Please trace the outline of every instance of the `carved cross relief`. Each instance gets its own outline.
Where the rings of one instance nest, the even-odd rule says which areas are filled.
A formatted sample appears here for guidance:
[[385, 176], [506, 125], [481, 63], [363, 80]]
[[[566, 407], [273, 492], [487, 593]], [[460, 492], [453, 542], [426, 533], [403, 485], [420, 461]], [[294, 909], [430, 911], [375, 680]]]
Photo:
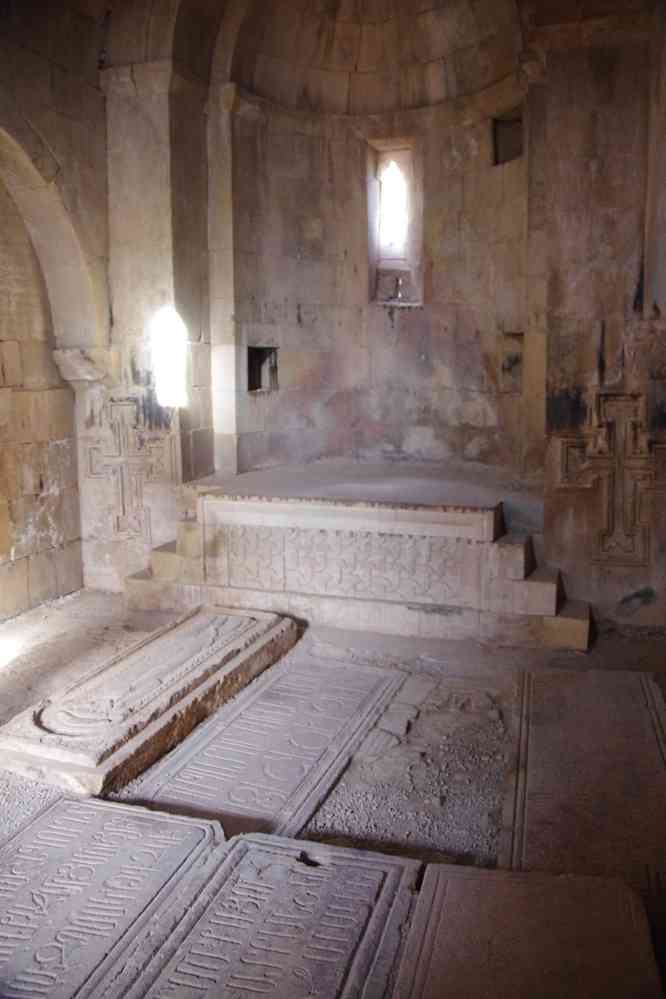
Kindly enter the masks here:
[[115, 534], [130, 536], [142, 536], [149, 544], [151, 539], [150, 511], [144, 504], [143, 486], [146, 481], [174, 481], [176, 477], [171, 438], [152, 436], [136, 426], [137, 416], [137, 404], [133, 401], [111, 403], [109, 407], [109, 426], [112, 440], [109, 446], [95, 444], [89, 447], [87, 453], [87, 473], [90, 478], [104, 478], [112, 481], [115, 494], [113, 530]]
[[655, 488], [657, 463], [647, 428], [647, 402], [644, 394], [598, 393], [595, 403], [594, 426], [581, 438], [564, 438], [561, 443], [560, 489], [590, 489], [601, 488], [602, 522], [597, 535], [595, 561], [610, 564], [632, 566], [648, 564], [650, 557], [650, 530], [646, 494]]

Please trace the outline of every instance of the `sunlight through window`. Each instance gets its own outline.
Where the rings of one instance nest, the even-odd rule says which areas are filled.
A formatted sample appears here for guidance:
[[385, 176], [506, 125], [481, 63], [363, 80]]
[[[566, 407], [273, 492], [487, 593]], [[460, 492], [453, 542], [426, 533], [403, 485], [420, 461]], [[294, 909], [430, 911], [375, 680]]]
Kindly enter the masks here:
[[158, 403], [164, 407], [186, 407], [188, 403], [187, 382], [187, 329], [177, 311], [172, 306], [165, 306], [156, 313], [151, 322], [149, 327], [153, 375]]
[[18, 657], [24, 646], [24, 642], [18, 639], [8, 638], [2, 638], [0, 641], [0, 669], [7, 667]]
[[381, 258], [402, 260], [406, 257], [409, 222], [409, 193], [407, 179], [395, 159], [391, 158], [381, 167], [379, 172], [380, 190], [380, 203], [379, 244]]

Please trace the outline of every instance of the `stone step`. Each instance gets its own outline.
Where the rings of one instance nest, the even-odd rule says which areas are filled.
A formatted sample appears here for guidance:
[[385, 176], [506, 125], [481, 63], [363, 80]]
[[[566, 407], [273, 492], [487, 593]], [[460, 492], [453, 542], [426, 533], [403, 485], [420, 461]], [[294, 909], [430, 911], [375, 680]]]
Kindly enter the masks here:
[[201, 560], [203, 557], [203, 530], [201, 525], [195, 520], [186, 520], [178, 522], [177, 531], [176, 549], [179, 555], [187, 559], [194, 560]]
[[557, 615], [563, 595], [560, 572], [549, 567], [538, 567], [523, 579], [506, 579], [498, 576], [490, 579], [484, 592], [484, 610], [503, 615], [523, 615], [540, 617]]
[[496, 541], [493, 547], [493, 556], [496, 562], [495, 573], [500, 578], [520, 581], [528, 577], [536, 569], [536, 563], [532, 538], [530, 534], [508, 533]]
[[556, 616], [544, 616], [542, 624], [543, 628], [544, 644], [550, 647], [587, 651], [591, 640], [592, 624], [592, 618], [590, 605], [584, 601], [566, 600]]
[[[270, 593], [264, 591], [235, 589], [207, 584], [189, 584], [156, 578], [149, 569], [125, 578], [125, 592], [128, 607], [134, 611], [169, 610], [208, 603], [217, 603], [249, 608], [258, 606], [274, 612], [288, 614], [311, 623], [330, 627], [432, 639], [457, 639], [474, 638], [522, 647], [555, 647], [585, 650], [591, 629], [568, 621], [568, 613], [563, 621], [552, 624], [556, 620], [551, 614], [543, 615], [507, 611], [477, 610], [446, 606], [421, 606], [399, 602], [334, 599], [315, 600], [309, 595]], [[508, 586], [526, 586], [527, 581], [513, 583]]]
[[178, 542], [173, 541], [152, 550], [151, 557], [151, 567], [154, 578], [168, 582], [199, 583], [203, 582], [203, 562], [201, 557], [195, 558], [188, 557], [179, 551]]
[[564, 598], [564, 591], [560, 571], [547, 566], [539, 566], [521, 583], [526, 591], [526, 606], [524, 613], [546, 616], [551, 615], [556, 615]]

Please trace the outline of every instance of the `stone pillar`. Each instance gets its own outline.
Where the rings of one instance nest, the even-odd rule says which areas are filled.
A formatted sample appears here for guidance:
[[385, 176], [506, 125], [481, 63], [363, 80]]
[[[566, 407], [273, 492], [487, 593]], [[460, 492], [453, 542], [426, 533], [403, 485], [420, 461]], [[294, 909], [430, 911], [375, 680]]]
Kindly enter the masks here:
[[666, 13], [661, 4], [656, 4], [654, 14], [654, 30], [652, 35], [650, 51], [651, 81], [647, 188], [646, 205], [643, 310], [645, 318], [658, 318], [666, 315], [666, 244], [664, 240], [666, 229], [666, 134]]
[[527, 295], [526, 309], [527, 321], [523, 360], [524, 438], [522, 448], [522, 466], [531, 471], [543, 468], [545, 460], [545, 401], [547, 337], [546, 322], [547, 298], [546, 169], [545, 129], [546, 125], [546, 83], [542, 65], [537, 59], [523, 65], [529, 85], [525, 108], [526, 146], [528, 170], [528, 200], [526, 253]]
[[235, 83], [211, 87], [208, 127], [209, 155], [209, 219], [211, 332], [213, 415], [215, 434], [215, 466], [217, 471], [234, 474], [238, 471], [238, 401], [241, 360], [237, 343], [235, 311], [235, 265], [233, 179], [233, 143], [232, 120], [238, 104], [238, 95]]
[[[170, 61], [110, 69], [102, 75], [107, 96], [110, 252], [111, 344], [105, 358], [83, 358], [85, 371], [67, 376], [80, 385], [77, 395], [80, 477], [86, 484], [82, 513], [86, 585], [120, 591], [126, 576], [147, 566], [151, 549], [176, 537], [176, 485], [212, 471], [212, 423], [210, 406], [208, 330], [204, 87], [176, 73]], [[151, 320], [165, 305], [176, 309], [185, 324], [189, 338], [188, 407], [178, 410], [160, 406], [156, 397], [148, 333]]]

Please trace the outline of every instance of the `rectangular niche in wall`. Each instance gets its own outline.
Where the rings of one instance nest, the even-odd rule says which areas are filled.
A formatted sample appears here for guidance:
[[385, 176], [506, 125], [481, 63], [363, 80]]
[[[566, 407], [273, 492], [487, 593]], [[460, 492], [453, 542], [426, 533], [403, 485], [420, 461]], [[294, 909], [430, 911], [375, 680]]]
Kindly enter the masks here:
[[276, 390], [278, 386], [278, 349], [274, 347], [263, 347], [249, 346], [247, 360], [248, 368], [248, 391], [252, 392]]
[[413, 140], [399, 139], [373, 140], [368, 143], [368, 212], [370, 287], [372, 300], [382, 305], [407, 307], [421, 305], [423, 296], [422, 282], [423, 188], [420, 149]]
[[495, 165], [501, 165], [522, 157], [524, 144], [523, 111], [522, 106], [493, 118], [493, 152]]

